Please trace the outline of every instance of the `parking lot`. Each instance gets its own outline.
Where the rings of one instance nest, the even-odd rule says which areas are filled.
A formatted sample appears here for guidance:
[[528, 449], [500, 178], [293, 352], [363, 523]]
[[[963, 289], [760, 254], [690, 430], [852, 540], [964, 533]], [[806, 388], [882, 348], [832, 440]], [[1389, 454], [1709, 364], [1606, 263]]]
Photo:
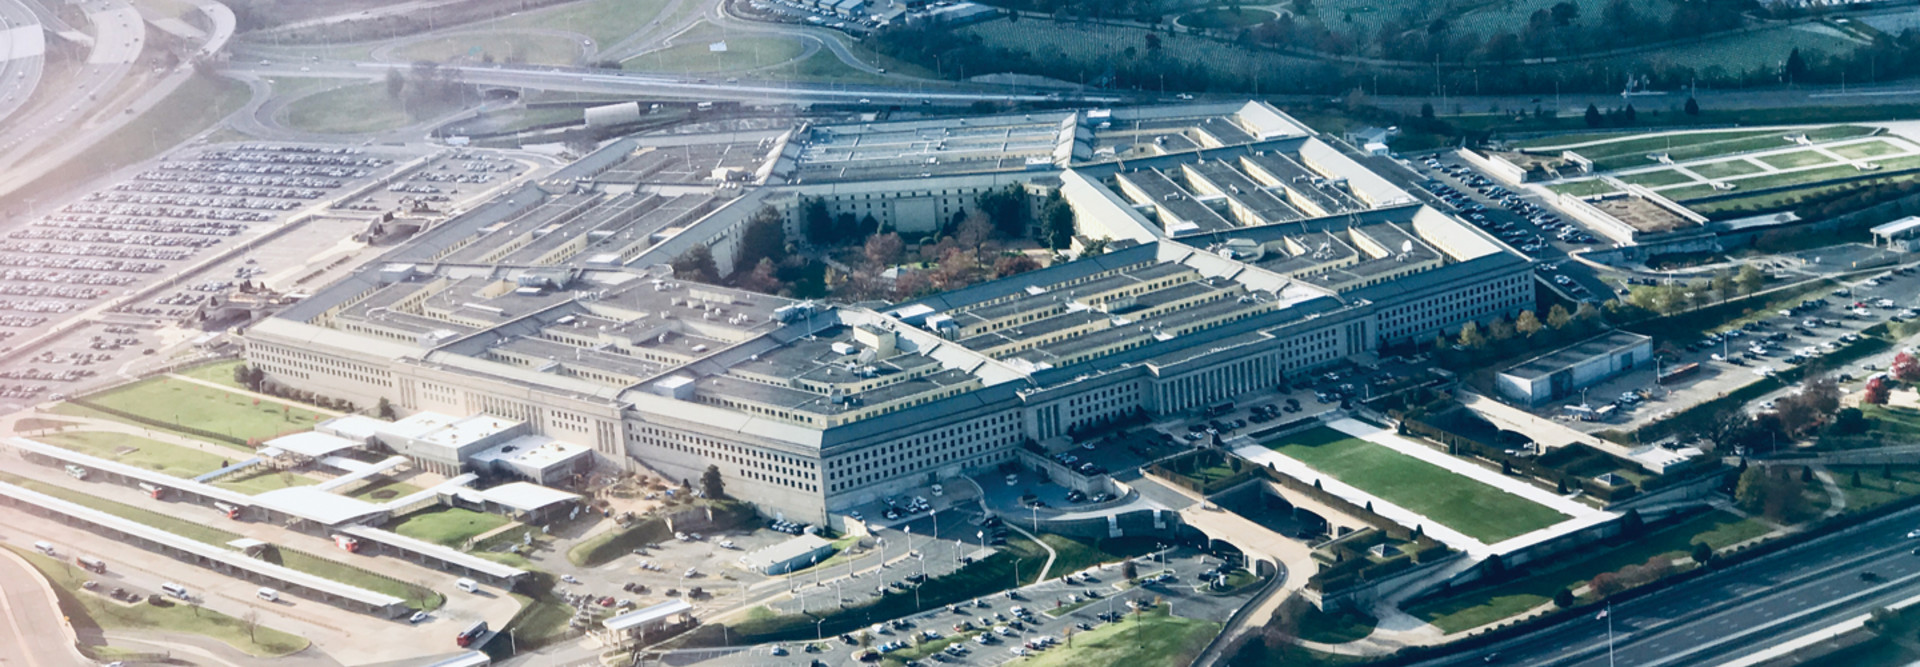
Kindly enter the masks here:
[[[1666, 371], [1688, 364], [1698, 364], [1699, 370], [1663, 385], [1657, 384], [1654, 367], [1639, 369], [1588, 388], [1583, 395], [1587, 405], [1596, 408], [1613, 404], [1617, 417], [1584, 422], [1564, 417], [1564, 406], [1583, 403], [1579, 394], [1536, 412], [1551, 412], [1583, 431], [1635, 428], [1675, 411], [1720, 396], [1767, 375], [1815, 360], [1859, 338], [1862, 329], [1892, 320], [1904, 321], [1919, 316], [1920, 270], [1903, 268], [1848, 282], [1845, 286], [1812, 294], [1782, 312], [1769, 313], [1740, 326], [1723, 325], [1704, 332], [1682, 334], [1676, 331], [1671, 338], [1656, 338], [1656, 350], [1666, 343], [1680, 358], [1659, 368]], [[1874, 369], [1884, 369], [1884, 362], [1856, 361], [1831, 373], [1844, 384], [1862, 382]], [[1767, 399], [1763, 398], [1754, 407], [1763, 406]]]
[[1604, 301], [1610, 293], [1610, 288], [1578, 263], [1566, 261], [1568, 252], [1584, 248], [1605, 246], [1605, 242], [1577, 224], [1554, 213], [1548, 202], [1532, 192], [1509, 190], [1490, 177], [1455, 159], [1449, 154], [1438, 154], [1403, 163], [1429, 180], [1417, 185], [1432, 195], [1440, 205], [1506, 242], [1520, 252], [1549, 266], [1540, 270], [1542, 280], [1550, 284], [1550, 289], [1569, 301]]
[[447, 211], [452, 204], [528, 171], [531, 165], [491, 151], [459, 150], [437, 157], [406, 177], [384, 187], [336, 204], [334, 208], [341, 210], [377, 213], [394, 210], [410, 210], [417, 206], [432, 211]]
[[[1023, 655], [1073, 650], [1064, 646], [1068, 631], [1081, 632], [1113, 623], [1130, 623], [1131, 602], [1152, 606], [1155, 602], [1179, 616], [1223, 623], [1258, 587], [1249, 587], [1228, 595], [1211, 595], [1201, 592], [1200, 572], [1220, 567], [1221, 559], [1184, 547], [1175, 547], [1160, 558], [1142, 557], [1137, 571], [1144, 576], [1162, 570], [1172, 575], [1170, 580], [1125, 588], [1118, 562], [1086, 571], [1087, 577], [1057, 578], [1019, 589], [1011, 595], [998, 594], [932, 610], [842, 636], [821, 636], [817, 641], [756, 646], [729, 651], [677, 651], [666, 654], [661, 662], [674, 665], [806, 665], [815, 659], [830, 665], [858, 664], [869, 651], [868, 662], [877, 660], [882, 652], [903, 651], [932, 641], [952, 648], [912, 650], [919, 664], [999, 665]], [[861, 646], [861, 635], [867, 635], [869, 647]]]

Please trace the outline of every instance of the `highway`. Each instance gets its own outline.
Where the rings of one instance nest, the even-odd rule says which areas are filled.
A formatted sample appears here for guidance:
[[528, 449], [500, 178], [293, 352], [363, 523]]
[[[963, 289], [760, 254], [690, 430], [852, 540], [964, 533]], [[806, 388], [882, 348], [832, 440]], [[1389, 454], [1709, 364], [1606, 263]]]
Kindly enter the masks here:
[[1792, 549], [1723, 570], [1612, 607], [1612, 650], [1609, 656], [1608, 623], [1586, 614], [1490, 647], [1417, 664], [1427, 667], [1486, 663], [1487, 655], [1497, 653], [1498, 663], [1560, 667], [1666, 667], [1719, 665], [1808, 633], [1830, 623], [1920, 593], [1920, 557], [1911, 553], [1920, 542], [1903, 536], [1920, 522], [1920, 507], [1835, 533]]
[[0, 3], [0, 120], [10, 117], [28, 101], [39, 84], [44, 68], [46, 41], [44, 28], [31, 9], [20, 0], [7, 0]]
[[105, 111], [98, 108], [100, 99], [113, 95], [119, 83], [138, 59], [144, 44], [144, 23], [136, 10], [125, 2], [103, 0], [82, 6], [93, 27], [95, 39], [85, 65], [79, 69], [76, 80], [62, 82], [61, 93], [36, 108], [33, 113], [12, 120], [0, 135], [0, 169], [11, 170], [35, 153], [35, 149], [56, 137], [69, 138], [81, 119]]

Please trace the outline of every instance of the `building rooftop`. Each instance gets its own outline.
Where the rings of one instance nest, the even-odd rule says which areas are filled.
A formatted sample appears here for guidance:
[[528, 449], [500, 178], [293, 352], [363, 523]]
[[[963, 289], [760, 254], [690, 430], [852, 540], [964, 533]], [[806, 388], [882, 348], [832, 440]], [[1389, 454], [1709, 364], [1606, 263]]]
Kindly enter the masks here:
[[771, 565], [787, 562], [795, 558], [811, 554], [831, 545], [830, 542], [814, 534], [802, 534], [740, 556], [739, 561], [752, 570], [762, 570]]
[[481, 490], [464, 490], [455, 492], [462, 495], [472, 495], [491, 503], [511, 508], [521, 512], [534, 512], [554, 505], [582, 499], [578, 494], [527, 482], [511, 482]]
[[1621, 330], [1614, 330], [1569, 345], [1521, 362], [1507, 369], [1502, 373], [1529, 380], [1539, 379], [1601, 356], [1626, 350], [1650, 342], [1650, 337]]
[[692, 606], [683, 599], [672, 599], [657, 604], [607, 618], [603, 622], [603, 627], [610, 631], [617, 632], [626, 631], [692, 611]]

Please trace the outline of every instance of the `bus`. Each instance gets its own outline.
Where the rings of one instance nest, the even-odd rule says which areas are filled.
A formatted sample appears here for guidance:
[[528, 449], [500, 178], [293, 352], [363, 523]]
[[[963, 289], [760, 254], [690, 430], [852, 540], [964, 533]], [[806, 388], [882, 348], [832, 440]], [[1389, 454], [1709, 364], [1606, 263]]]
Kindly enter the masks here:
[[81, 555], [75, 557], [75, 561], [85, 570], [99, 574], [105, 574], [107, 567], [103, 560], [89, 556]]
[[148, 493], [150, 497], [157, 500], [163, 498], [166, 488], [150, 483], [142, 482], [137, 485], [141, 490]]
[[1210, 418], [1219, 416], [1231, 412], [1235, 407], [1234, 401], [1225, 401], [1208, 406], [1205, 411], [1205, 416]]
[[337, 548], [352, 553], [357, 553], [360, 546], [358, 539], [350, 536], [339, 534], [334, 534], [331, 536]]
[[457, 645], [463, 648], [468, 647], [487, 633], [488, 629], [487, 623], [483, 620], [475, 623], [457, 635], [456, 640]]
[[234, 520], [239, 520], [242, 508], [235, 505], [223, 502], [215, 502], [215, 507], [226, 514], [227, 518]]
[[76, 479], [84, 481], [89, 477], [89, 470], [79, 466], [70, 464], [65, 466], [66, 473]]

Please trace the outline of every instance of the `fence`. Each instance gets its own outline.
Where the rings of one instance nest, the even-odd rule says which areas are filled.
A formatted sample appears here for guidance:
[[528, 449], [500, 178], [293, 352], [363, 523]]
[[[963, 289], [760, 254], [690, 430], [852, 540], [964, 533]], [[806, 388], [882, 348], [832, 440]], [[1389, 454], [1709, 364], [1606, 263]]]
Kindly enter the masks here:
[[99, 404], [89, 400], [80, 398], [68, 399], [68, 402], [130, 421], [161, 429], [185, 433], [201, 438], [250, 447], [253, 445], [243, 439], [190, 426], [162, 421]]

